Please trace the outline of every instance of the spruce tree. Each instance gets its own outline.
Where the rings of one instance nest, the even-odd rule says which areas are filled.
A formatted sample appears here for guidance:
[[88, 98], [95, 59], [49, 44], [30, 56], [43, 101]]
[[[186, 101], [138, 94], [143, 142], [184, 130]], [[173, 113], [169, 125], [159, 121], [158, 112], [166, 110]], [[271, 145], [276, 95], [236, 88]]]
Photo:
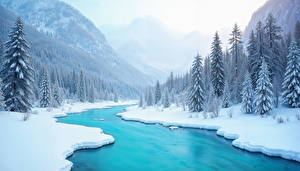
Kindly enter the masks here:
[[199, 112], [203, 110], [204, 96], [203, 87], [202, 76], [203, 68], [202, 63], [202, 59], [200, 55], [198, 54], [195, 58], [192, 66], [191, 77], [191, 82], [188, 97], [188, 106], [190, 111], [193, 112]]
[[1, 76], [3, 81], [3, 85], [2, 89], [7, 110], [11, 111], [20, 112], [28, 112], [31, 108], [31, 97], [33, 93], [33, 70], [30, 64], [30, 57], [27, 52], [29, 48], [25, 39], [24, 38], [25, 35], [24, 30], [24, 25], [20, 17], [18, 17], [16, 22], [9, 34], [9, 40], [5, 44], [7, 49], [5, 52], [3, 64], [1, 70]]
[[95, 101], [95, 90], [93, 84], [92, 85], [91, 83], [89, 92], [88, 96], [88, 100], [90, 103], [94, 103]]
[[155, 88], [155, 105], [159, 105], [158, 104], [161, 99], [161, 91], [159, 82], [158, 80]]
[[292, 41], [290, 46], [289, 48], [288, 61], [286, 69], [285, 76], [283, 84], [283, 92], [282, 96], [285, 104], [287, 104], [295, 108], [300, 108], [300, 50], [298, 46], [297, 47], [297, 43]]
[[240, 40], [242, 39], [241, 32], [237, 24], [235, 24], [231, 34], [230, 33], [231, 38], [229, 39], [230, 49], [229, 49], [233, 59], [234, 67], [234, 79], [237, 79], [238, 75], [238, 71], [239, 59], [241, 56], [242, 41]]
[[256, 38], [253, 30], [252, 30], [250, 35], [248, 44], [247, 48], [248, 56], [248, 62], [251, 78], [252, 85], [255, 89], [257, 77], [257, 66], [256, 68], [257, 55]]
[[220, 97], [223, 95], [224, 87], [224, 72], [223, 59], [223, 55], [221, 46], [221, 42], [218, 34], [217, 31], [214, 37], [214, 40], [212, 44], [210, 58], [211, 56], [211, 67], [212, 75], [211, 73], [212, 79], [212, 83], [214, 90], [215, 95], [219, 97]]
[[62, 104], [61, 89], [58, 85], [58, 84], [56, 81], [53, 86], [53, 106], [56, 107], [61, 106]]
[[272, 108], [272, 98], [273, 100], [272, 84], [270, 78], [270, 73], [267, 65], [264, 58], [262, 60], [262, 64], [261, 64], [258, 76], [258, 79], [256, 83], [255, 96], [255, 112], [258, 114], [263, 115], [269, 112]]
[[281, 84], [283, 77], [281, 73], [284, 73], [283, 61], [281, 61], [281, 53], [283, 53], [279, 43], [280, 43], [281, 37], [280, 33], [281, 31], [281, 27], [277, 26], [276, 21], [276, 20], [271, 13], [270, 13], [266, 19], [266, 23], [264, 29], [265, 29], [266, 37], [266, 43], [269, 50], [270, 62], [269, 64], [271, 73], [271, 81], [273, 84], [274, 100], [274, 104], [276, 108], [278, 106], [279, 96], [280, 96]]
[[85, 83], [83, 72], [81, 70], [80, 75], [79, 82], [78, 93], [78, 97], [80, 101], [80, 102], [84, 102], [85, 100], [85, 87], [84, 83]]
[[254, 107], [253, 103], [254, 99], [253, 100], [254, 91], [253, 93], [252, 83], [249, 72], [246, 72], [245, 77], [243, 84], [242, 97], [242, 111], [246, 113], [252, 113], [253, 111], [253, 105]]
[[224, 108], [228, 108], [230, 105], [229, 99], [230, 97], [229, 86], [227, 82], [226, 81], [223, 95], [222, 107]]
[[153, 106], [153, 99], [151, 90], [148, 91], [147, 100], [147, 106]]
[[[5, 106], [4, 95], [3, 97], [2, 87], [0, 90], [0, 108], [1, 112], [3, 110], [5, 110], [6, 104]], [[4, 86], [3, 85], [1, 78], [0, 81], [0, 87]]]
[[50, 84], [48, 72], [46, 69], [43, 69], [43, 74], [41, 83], [40, 92], [40, 107], [44, 108], [49, 107], [50, 107], [51, 103], [51, 97]]
[[164, 103], [164, 108], [166, 108], [170, 107], [169, 97], [168, 92], [168, 91], [165, 92]]

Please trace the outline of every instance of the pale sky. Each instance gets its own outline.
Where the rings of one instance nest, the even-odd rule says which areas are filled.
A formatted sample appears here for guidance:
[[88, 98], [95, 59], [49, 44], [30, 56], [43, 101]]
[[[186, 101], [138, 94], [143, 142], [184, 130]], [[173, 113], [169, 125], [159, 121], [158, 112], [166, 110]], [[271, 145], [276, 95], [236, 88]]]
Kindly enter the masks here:
[[158, 18], [171, 29], [187, 33], [196, 30], [206, 34], [212, 34], [217, 30], [222, 31], [232, 27], [236, 21], [242, 30], [243, 30], [250, 20], [252, 13], [266, 2], [268, 0], [63, 0], [76, 8], [91, 20], [94, 22], [97, 27], [107, 24], [115, 24], [119, 25], [128, 24], [136, 18], [150, 15]]

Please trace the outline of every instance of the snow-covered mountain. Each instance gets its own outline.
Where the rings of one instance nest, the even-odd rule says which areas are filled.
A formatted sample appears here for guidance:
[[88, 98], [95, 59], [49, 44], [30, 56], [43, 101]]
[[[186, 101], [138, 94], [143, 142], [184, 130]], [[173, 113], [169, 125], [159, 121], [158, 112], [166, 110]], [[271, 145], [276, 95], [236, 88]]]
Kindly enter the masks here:
[[[103, 75], [103, 79], [107, 79], [118, 80], [134, 86], [138, 85], [143, 85], [152, 83], [151, 78], [142, 73], [124, 60], [119, 57], [108, 43], [101, 31], [96, 28], [92, 22], [85, 17], [77, 10], [65, 3], [58, 0], [0, 0], [0, 5], [22, 17], [27, 24], [31, 25], [39, 31], [44, 33], [48, 37], [54, 39], [58, 42], [84, 53], [81, 60], [80, 67], [87, 70], [93, 69], [101, 75]], [[95, 67], [90, 67], [91, 65], [95, 65]], [[64, 56], [60, 56], [60, 58], [64, 58]]]
[[172, 71], [179, 72], [185, 72], [189, 68], [194, 57], [197, 53], [198, 50], [200, 54], [205, 55], [209, 48], [209, 37], [201, 34], [200, 32], [194, 32], [187, 34], [173, 31], [162, 23], [156, 18], [147, 16], [147, 17], [138, 18], [128, 25], [117, 26], [115, 25], [105, 25], [101, 27], [101, 29], [107, 37], [108, 41], [116, 50], [116, 51], [128, 61], [132, 61], [133, 65], [139, 68], [140, 63], [145, 63], [156, 69], [159, 68], [166, 72]]
[[248, 39], [252, 29], [255, 30], [256, 23], [260, 20], [264, 22], [269, 13], [272, 13], [277, 20], [278, 25], [282, 26], [283, 33], [286, 34], [289, 32], [293, 33], [295, 24], [296, 24], [297, 20], [299, 20], [300, 22], [300, 0], [269, 0], [253, 14], [251, 19], [248, 25], [245, 30], [244, 34], [246, 39]]

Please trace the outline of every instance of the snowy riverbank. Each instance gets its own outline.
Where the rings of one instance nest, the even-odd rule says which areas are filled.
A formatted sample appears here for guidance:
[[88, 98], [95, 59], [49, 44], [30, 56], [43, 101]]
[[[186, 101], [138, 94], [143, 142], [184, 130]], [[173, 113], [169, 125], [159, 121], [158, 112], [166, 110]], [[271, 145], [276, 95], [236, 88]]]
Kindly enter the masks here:
[[[233, 146], [253, 152], [261, 152], [267, 155], [280, 157], [293, 160], [300, 162], [300, 136], [299, 132], [300, 128], [300, 122], [296, 117], [296, 115], [300, 115], [300, 108], [295, 109], [282, 107], [271, 111], [271, 115], [262, 119], [261, 116], [250, 114], [243, 114], [240, 110], [240, 105], [238, 105], [225, 109], [221, 109], [220, 116], [217, 118], [211, 118], [208, 116], [205, 120], [202, 113], [191, 113], [183, 111], [179, 108], [173, 106], [167, 109], [159, 109], [152, 107], [144, 109], [139, 108], [136, 106], [128, 108], [126, 112], [118, 114], [120, 116], [125, 120], [129, 120], [138, 121], [146, 123], [159, 123], [165, 126], [178, 126], [203, 129], [216, 130], [218, 135], [223, 136], [228, 139], [232, 139]], [[285, 121], [281, 124], [277, 121], [280, 117]], [[232, 119], [230, 116], [232, 112]]]
[[50, 111], [46, 109], [34, 108], [32, 113], [27, 121], [23, 121], [24, 114], [9, 112], [0, 112], [0, 170], [19, 171], [19, 170], [26, 171], [42, 170], [45, 171], [66, 170], [70, 170], [73, 164], [65, 158], [71, 155], [76, 149], [91, 148], [96, 148], [114, 142], [114, 138], [110, 135], [104, 134], [102, 130], [98, 128], [93, 128], [76, 125], [65, 124], [56, 122], [55, 116], [63, 116], [69, 113], [76, 112], [80, 112], [87, 109], [100, 108], [117, 105], [132, 104], [132, 102], [117, 103], [111, 102], [101, 102], [97, 103], [82, 103], [66, 104], [59, 108]]

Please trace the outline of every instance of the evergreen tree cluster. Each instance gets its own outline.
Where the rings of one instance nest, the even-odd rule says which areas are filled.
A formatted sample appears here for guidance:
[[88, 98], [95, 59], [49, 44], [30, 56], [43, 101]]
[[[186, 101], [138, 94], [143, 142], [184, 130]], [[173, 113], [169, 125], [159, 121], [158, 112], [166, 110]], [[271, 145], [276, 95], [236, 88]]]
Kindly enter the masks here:
[[[297, 22], [294, 33], [290, 33], [287, 35], [281, 35], [281, 27], [277, 25], [276, 20], [270, 13], [264, 22], [258, 21], [256, 29], [252, 31], [248, 40], [246, 48], [243, 47], [242, 34], [237, 24], [235, 24], [230, 35], [229, 44], [229, 49], [222, 50], [221, 41], [217, 32], [215, 33], [211, 47], [211, 53], [203, 59], [198, 55], [196, 56], [190, 71], [183, 75], [174, 76], [172, 71], [166, 82], [162, 84], [157, 83], [155, 87], [149, 87], [140, 99], [140, 107], [150, 106], [160, 104], [166, 107], [173, 103], [184, 108], [186, 105], [191, 112], [198, 112], [203, 111], [214, 112], [220, 107], [226, 108], [234, 104], [242, 103], [242, 112], [247, 113], [254, 113], [262, 115], [267, 114], [274, 107], [278, 107], [280, 96], [284, 100], [281, 102], [291, 107], [300, 108], [300, 50], [299, 46], [300, 38], [300, 22]], [[161, 92], [165, 92], [165, 97], [161, 97]], [[217, 106], [212, 104], [218, 104]]]
[[88, 101], [92, 103], [99, 99], [100, 100], [109, 100], [117, 102], [119, 98], [119, 91], [126, 89], [127, 96], [131, 97], [131, 95], [136, 94], [136, 90], [124, 84], [124, 85], [117, 84], [113, 82], [108, 82], [96, 76], [86, 74], [81, 70], [78, 74], [75, 70], [69, 71], [62, 68], [58, 68], [47, 63], [41, 64], [41, 62], [32, 61], [32, 60], [29, 54], [30, 48], [25, 39], [24, 24], [19, 16], [8, 35], [8, 40], [5, 44], [0, 41], [0, 61], [1, 65], [0, 76], [0, 109], [3, 110], [19, 112], [29, 112], [34, 102], [39, 102], [39, 107], [57, 107], [61, 105], [65, 99], [84, 102]]

